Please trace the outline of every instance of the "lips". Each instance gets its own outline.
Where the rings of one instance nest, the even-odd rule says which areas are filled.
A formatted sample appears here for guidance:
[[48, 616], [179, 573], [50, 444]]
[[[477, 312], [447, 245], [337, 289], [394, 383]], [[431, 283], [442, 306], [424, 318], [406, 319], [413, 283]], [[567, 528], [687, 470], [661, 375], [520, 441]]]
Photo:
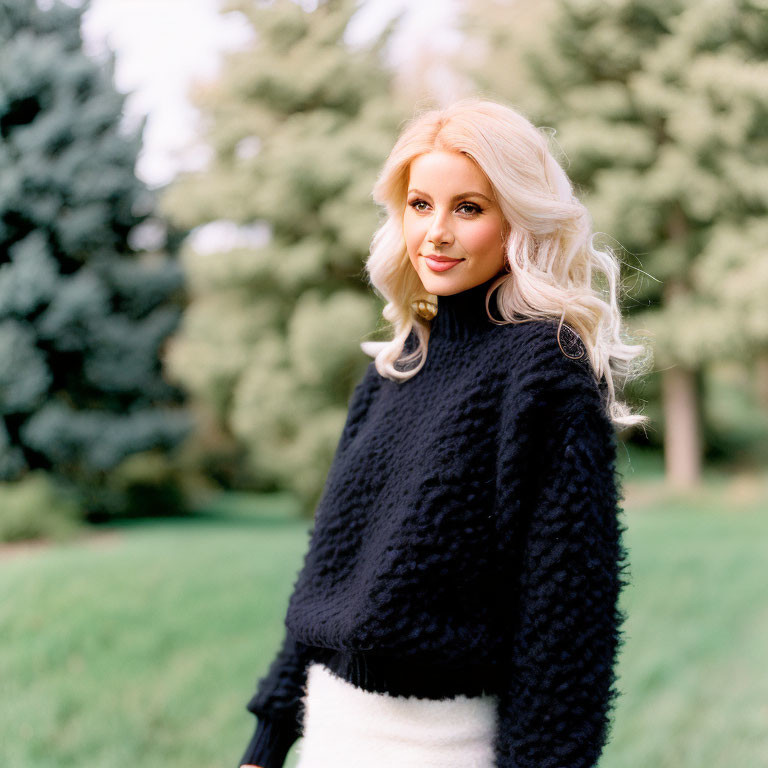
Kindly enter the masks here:
[[460, 263], [464, 259], [454, 259], [446, 256], [430, 255], [424, 255], [425, 261], [428, 267], [434, 271], [439, 272], [447, 271]]

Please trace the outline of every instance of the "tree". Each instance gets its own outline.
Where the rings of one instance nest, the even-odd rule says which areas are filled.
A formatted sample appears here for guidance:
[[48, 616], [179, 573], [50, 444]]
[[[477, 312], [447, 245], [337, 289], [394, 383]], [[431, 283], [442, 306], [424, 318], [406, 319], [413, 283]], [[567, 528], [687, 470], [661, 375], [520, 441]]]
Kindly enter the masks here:
[[[627, 306], [630, 329], [650, 335], [661, 380], [668, 479], [683, 487], [698, 482], [703, 451], [700, 392], [703, 369], [715, 359], [765, 354], [768, 338], [762, 298], [767, 284], [764, 267], [766, 206], [768, 202], [768, 143], [766, 139], [768, 22], [760, 3], [743, 0], [714, 0], [702, 3], [689, 0], [619, 0], [609, 4], [593, 0], [555, 0], [551, 21], [525, 48], [527, 87], [519, 88], [534, 122], [556, 128], [568, 169], [601, 230], [611, 233], [628, 252], [639, 256], [643, 272], [654, 279], [637, 281], [632, 291], [635, 304]], [[503, 93], [502, 68], [496, 66], [496, 87]], [[496, 43], [501, 32], [495, 25]]]
[[372, 43], [352, 50], [343, 37], [355, 7], [352, 0], [327, 0], [310, 13], [289, 0], [266, 4], [240, 0], [228, 3], [222, 11], [242, 13], [254, 30], [254, 44], [228, 55], [219, 79], [196, 88], [192, 96], [203, 117], [203, 138], [212, 154], [205, 170], [182, 174], [166, 193], [162, 208], [177, 222], [190, 229], [216, 220], [232, 222], [243, 232], [262, 226], [269, 232], [264, 243], [246, 242], [206, 252], [189, 242], [182, 251], [193, 297], [168, 357], [172, 371], [195, 395], [215, 425], [245, 449], [251, 487], [292, 489], [310, 511], [320, 494], [345, 417], [349, 394], [369, 360], [360, 350], [360, 340], [375, 327], [380, 308], [361, 278], [370, 240], [379, 221], [370, 195], [378, 168], [388, 153], [406, 109], [392, 92], [392, 77], [380, 60], [392, 23]]
[[182, 392], [163, 379], [160, 356], [164, 342], [179, 323], [182, 274], [178, 264], [157, 252], [143, 252], [131, 245], [142, 224], [151, 224], [155, 196], [133, 174], [144, 124], [131, 136], [120, 131], [124, 97], [113, 86], [114, 56], [101, 64], [84, 55], [79, 23], [87, 5], [76, 8], [55, 1], [43, 9], [26, 0], [0, 0], [0, 478], [13, 481], [33, 469], [44, 469], [78, 487], [88, 514], [96, 514], [107, 503], [109, 472], [137, 452], [172, 449], [192, 426], [182, 407]]

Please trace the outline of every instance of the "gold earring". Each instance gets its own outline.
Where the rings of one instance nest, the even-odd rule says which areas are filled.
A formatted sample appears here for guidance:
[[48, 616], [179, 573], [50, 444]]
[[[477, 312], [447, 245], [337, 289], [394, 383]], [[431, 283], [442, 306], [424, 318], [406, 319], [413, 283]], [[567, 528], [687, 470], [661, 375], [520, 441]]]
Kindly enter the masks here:
[[437, 310], [436, 295], [435, 297], [435, 302], [427, 298], [415, 301], [411, 303], [412, 308], [418, 315], [427, 320], [431, 320], [436, 316]]

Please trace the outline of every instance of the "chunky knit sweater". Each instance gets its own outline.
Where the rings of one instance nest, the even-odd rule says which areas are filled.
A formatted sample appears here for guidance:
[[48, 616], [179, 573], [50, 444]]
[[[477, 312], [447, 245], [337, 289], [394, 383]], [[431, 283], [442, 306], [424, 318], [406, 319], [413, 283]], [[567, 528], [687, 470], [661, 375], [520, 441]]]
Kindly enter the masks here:
[[309, 533], [309, 544], [287, 608], [283, 644], [246, 707], [259, 721], [240, 763], [280, 768], [292, 744], [301, 736], [307, 663], [320, 660], [341, 677], [365, 690], [428, 698], [496, 694], [498, 703], [495, 749], [497, 768], [594, 768], [608, 737], [617, 697], [615, 666], [623, 635], [619, 598], [627, 566], [615, 463], [616, 437], [604, 407], [606, 380], [596, 381], [582, 343], [564, 324], [558, 344], [557, 320], [536, 320], [494, 326], [485, 313], [488, 282], [451, 296], [439, 296], [424, 368], [403, 383], [380, 376], [372, 361], [351, 397], [346, 421]]

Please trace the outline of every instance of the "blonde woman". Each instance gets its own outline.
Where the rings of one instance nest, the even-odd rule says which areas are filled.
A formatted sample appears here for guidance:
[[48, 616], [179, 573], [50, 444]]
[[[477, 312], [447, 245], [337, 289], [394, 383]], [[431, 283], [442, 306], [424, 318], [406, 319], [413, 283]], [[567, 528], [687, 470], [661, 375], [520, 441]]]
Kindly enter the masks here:
[[418, 114], [405, 126], [380, 173], [372, 195], [389, 215], [374, 235], [367, 270], [372, 288], [387, 302], [382, 313], [391, 324], [392, 340], [362, 345], [374, 357], [351, 398], [348, 415], [316, 514], [308, 549], [286, 612], [284, 643], [247, 707], [259, 720], [240, 765], [279, 768], [298, 737], [299, 768], [593, 768], [608, 738], [611, 711], [617, 698], [615, 670], [624, 616], [618, 605], [625, 559], [615, 466], [616, 430], [646, 421], [618, 398], [617, 391], [633, 372], [643, 347], [627, 343], [618, 304], [619, 263], [611, 251], [596, 248], [589, 216], [548, 147], [546, 135], [515, 110], [490, 100], [463, 99], [446, 108]]

